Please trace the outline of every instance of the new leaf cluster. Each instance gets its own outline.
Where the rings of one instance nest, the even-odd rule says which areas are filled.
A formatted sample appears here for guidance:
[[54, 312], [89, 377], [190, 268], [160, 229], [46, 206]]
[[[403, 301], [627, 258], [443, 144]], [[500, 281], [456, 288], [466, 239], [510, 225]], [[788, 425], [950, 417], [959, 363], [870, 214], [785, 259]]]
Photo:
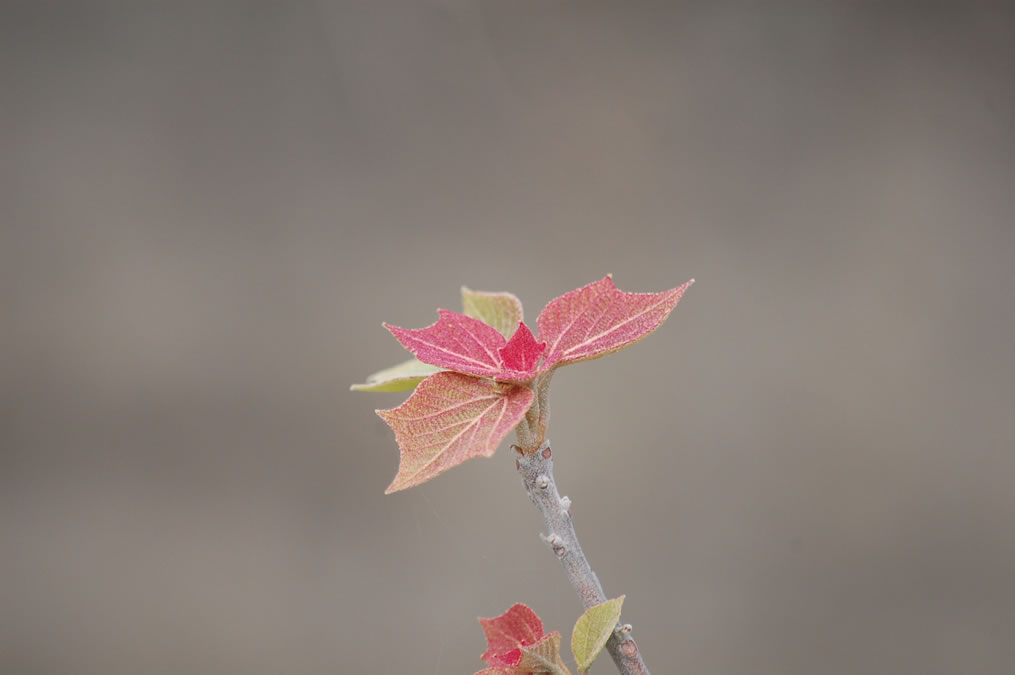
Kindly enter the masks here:
[[376, 412], [393, 429], [400, 451], [399, 471], [386, 493], [413, 487], [472, 457], [491, 456], [504, 436], [518, 425], [535, 400], [534, 384], [560, 366], [605, 356], [640, 341], [664, 322], [694, 280], [661, 293], [631, 293], [618, 290], [609, 276], [550, 300], [537, 319], [538, 334], [534, 335], [524, 322], [521, 302], [511, 293], [479, 293], [463, 288], [464, 314], [440, 308], [438, 322], [419, 330], [384, 325], [415, 358], [370, 376], [365, 384], [352, 386], [356, 390], [395, 391], [414, 388], [412, 395], [399, 407]]

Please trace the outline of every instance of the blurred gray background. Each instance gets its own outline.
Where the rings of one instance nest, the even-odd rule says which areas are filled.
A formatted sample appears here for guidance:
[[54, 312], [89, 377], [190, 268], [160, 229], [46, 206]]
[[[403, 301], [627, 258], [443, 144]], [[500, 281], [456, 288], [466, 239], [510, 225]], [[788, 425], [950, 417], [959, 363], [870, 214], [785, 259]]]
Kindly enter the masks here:
[[1015, 229], [1012, 191], [1015, 165], [1015, 21], [999, 3], [912, 8], [875, 4], [461, 2], [419, 3], [3, 3], [0, 18], [0, 671], [13, 674], [340, 673], [474, 673], [486, 644], [477, 621], [522, 600], [567, 637], [580, 608], [554, 558], [537, 537], [542, 521], [523, 493], [506, 443], [492, 460], [474, 460], [415, 490], [383, 496], [398, 464], [394, 437], [372, 410], [399, 405], [405, 395], [349, 393], [348, 385], [406, 356], [380, 323], [427, 326], [438, 307], [459, 308], [459, 285], [518, 293], [531, 323], [548, 299], [612, 272], [622, 290], [657, 291], [698, 278], [665, 326], [637, 347], [557, 374], [550, 431], [561, 489], [573, 499], [576, 527], [609, 595], [626, 594], [625, 614], [654, 672], [707, 674], [1010, 673], [1015, 662]]

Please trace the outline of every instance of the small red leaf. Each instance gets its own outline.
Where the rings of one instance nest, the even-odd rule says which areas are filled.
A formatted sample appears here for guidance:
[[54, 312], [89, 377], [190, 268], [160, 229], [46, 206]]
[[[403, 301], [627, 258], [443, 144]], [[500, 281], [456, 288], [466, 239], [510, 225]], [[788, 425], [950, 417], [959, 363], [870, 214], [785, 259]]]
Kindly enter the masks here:
[[531, 405], [535, 394], [526, 386], [500, 384], [492, 380], [451, 372], [440, 372], [428, 377], [419, 384], [412, 395], [399, 407], [389, 410], [377, 410], [378, 414], [394, 431], [400, 450], [399, 472], [385, 493], [390, 493], [420, 484], [472, 457], [491, 456], [504, 436], [516, 426]]
[[631, 293], [618, 290], [608, 276], [601, 280], [567, 293], [549, 302], [538, 318], [539, 338], [548, 343], [547, 354], [542, 367], [544, 371], [556, 366], [601, 357], [630, 345], [651, 333], [667, 318], [693, 280], [673, 289], [659, 293]]
[[496, 329], [477, 319], [441, 308], [439, 312], [439, 320], [430, 326], [420, 329], [407, 329], [384, 324], [407, 350], [413, 353], [422, 361], [439, 367], [473, 375], [494, 377], [504, 369], [498, 351], [507, 344], [505, 338]]
[[488, 641], [488, 648], [481, 658], [491, 667], [510, 668], [518, 664], [522, 657], [521, 647], [537, 643], [544, 635], [542, 622], [532, 609], [523, 604], [517, 603], [499, 617], [479, 619]]
[[537, 342], [531, 331], [523, 322], [519, 322], [518, 328], [504, 347], [498, 350], [506, 370], [528, 374], [530, 378], [534, 374], [539, 361], [545, 350], [546, 342]]

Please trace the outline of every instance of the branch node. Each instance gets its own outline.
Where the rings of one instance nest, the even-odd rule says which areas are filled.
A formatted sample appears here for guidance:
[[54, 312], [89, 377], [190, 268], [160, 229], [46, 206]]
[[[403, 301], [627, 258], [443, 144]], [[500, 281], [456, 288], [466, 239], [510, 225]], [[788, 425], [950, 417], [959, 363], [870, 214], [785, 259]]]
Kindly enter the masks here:
[[542, 490], [547, 490], [550, 484], [550, 478], [544, 474], [540, 474], [536, 479], [536, 485]]
[[558, 558], [562, 558], [567, 553], [567, 547], [563, 539], [556, 534], [552, 534], [548, 537], [540, 536], [550, 546], [554, 553]]
[[563, 496], [560, 500], [560, 504], [561, 508], [564, 512], [568, 512], [569, 515], [570, 508], [572, 503], [569, 497]]

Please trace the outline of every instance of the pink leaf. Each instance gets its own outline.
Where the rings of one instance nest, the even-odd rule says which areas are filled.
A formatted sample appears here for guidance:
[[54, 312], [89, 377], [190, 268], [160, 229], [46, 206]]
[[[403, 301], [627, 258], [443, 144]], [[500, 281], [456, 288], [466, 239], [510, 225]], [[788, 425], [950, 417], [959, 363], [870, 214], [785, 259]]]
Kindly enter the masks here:
[[532, 403], [534, 392], [525, 386], [502, 384], [487, 379], [449, 372], [441, 372], [428, 377], [420, 383], [412, 395], [399, 407], [389, 410], [377, 410], [378, 414], [394, 431], [400, 450], [399, 472], [385, 493], [390, 493], [420, 484], [472, 457], [491, 456], [504, 436], [516, 426]]
[[[510, 345], [496, 329], [477, 319], [441, 308], [438, 322], [421, 329], [407, 329], [384, 324], [407, 350], [415, 354], [420, 361], [457, 372], [494, 378], [501, 381], [518, 382], [528, 381], [535, 375], [537, 356], [532, 360], [532, 354], [538, 346], [527, 327], [528, 342], [524, 335], [513, 337], [514, 345]], [[531, 362], [531, 367], [523, 370], [516, 365]], [[511, 361], [511, 365], [505, 364], [505, 354]]]
[[493, 377], [504, 369], [498, 351], [507, 344], [505, 338], [496, 329], [477, 319], [441, 308], [437, 323], [421, 329], [407, 329], [384, 324], [407, 350], [413, 353], [422, 361], [439, 367], [473, 375]]
[[673, 289], [658, 293], [631, 293], [618, 290], [609, 275], [603, 279], [567, 293], [549, 302], [538, 318], [539, 338], [548, 343], [547, 354], [542, 367], [543, 372], [555, 366], [601, 357], [633, 344], [655, 330], [669, 315], [693, 280]]
[[518, 328], [505, 346], [499, 352], [506, 370], [529, 374], [534, 374], [539, 361], [545, 350], [546, 342], [537, 342], [530, 330], [523, 322], [519, 322]]
[[537, 643], [544, 635], [542, 622], [532, 609], [523, 604], [517, 603], [499, 617], [478, 619], [487, 637], [488, 648], [481, 657], [488, 665], [503, 668], [510, 668], [518, 664], [522, 657], [521, 647]]

